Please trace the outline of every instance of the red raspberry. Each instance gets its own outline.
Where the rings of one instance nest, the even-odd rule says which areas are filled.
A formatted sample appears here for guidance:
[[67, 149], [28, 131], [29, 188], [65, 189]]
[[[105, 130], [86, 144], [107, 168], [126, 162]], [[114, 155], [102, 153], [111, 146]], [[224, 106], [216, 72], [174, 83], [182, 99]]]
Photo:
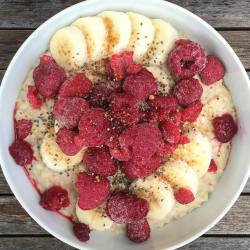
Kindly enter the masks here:
[[9, 152], [10, 154], [18, 165], [23, 166], [25, 166], [31, 163], [33, 158], [33, 151], [31, 146], [30, 143], [27, 142], [21, 139], [16, 139], [9, 148]]
[[181, 134], [180, 135], [181, 130], [179, 124], [176, 123], [171, 121], [165, 120], [166, 121], [162, 121], [160, 125], [162, 131], [163, 137], [165, 141], [171, 144], [175, 144], [179, 143], [180, 138]]
[[84, 242], [88, 241], [90, 238], [89, 233], [90, 235], [90, 230], [88, 226], [82, 223], [74, 223], [73, 228], [74, 235], [81, 241]]
[[126, 51], [122, 53], [121, 56], [123, 58], [124, 66], [125, 64], [126, 73], [129, 74], [135, 74], [139, 72], [142, 68], [142, 66], [138, 64], [133, 61], [133, 51]]
[[119, 191], [111, 196], [108, 201], [106, 207], [106, 212], [109, 217], [115, 222], [119, 224], [132, 223], [136, 221], [140, 220], [146, 216], [149, 210], [149, 206], [147, 201], [144, 199], [140, 198], [135, 195], [134, 194], [122, 191]]
[[78, 204], [81, 209], [86, 210], [90, 210], [95, 208], [102, 204], [108, 196], [110, 192], [110, 185], [109, 181], [105, 178], [102, 178], [96, 175], [91, 175], [84, 172], [80, 172], [77, 177], [76, 186], [76, 188], [78, 192], [79, 197]]
[[64, 70], [64, 69], [59, 66], [54, 62], [49, 60], [50, 61], [44, 61], [39, 64], [34, 70], [33, 73], [33, 77], [35, 84], [36, 87], [38, 91], [43, 97], [48, 98], [52, 98], [56, 96], [60, 87], [60, 86], [65, 79], [66, 77]]
[[179, 188], [175, 193], [174, 195], [176, 200], [181, 204], [186, 204], [191, 203], [195, 199], [194, 195], [191, 190], [190, 190], [186, 188]]
[[195, 122], [202, 110], [203, 105], [202, 104], [200, 101], [196, 101], [196, 102], [189, 104], [186, 108], [181, 111], [181, 120], [184, 122]]
[[179, 79], [189, 78], [200, 72], [204, 67], [206, 62], [206, 59], [204, 49], [198, 44], [188, 40], [186, 43], [182, 38], [181, 42], [177, 42], [175, 47], [174, 48], [170, 53], [168, 58], [168, 62], [170, 70], [173, 76]]
[[173, 144], [167, 143], [165, 144], [164, 153], [167, 155], [172, 155], [174, 151], [175, 151], [178, 146], [178, 144]]
[[190, 40], [184, 39], [180, 39], [176, 41], [175, 42], [175, 47], [181, 46], [185, 45], [192, 44], [194, 43]]
[[109, 139], [106, 143], [105, 145], [109, 147], [111, 149], [118, 148], [119, 146], [119, 134], [120, 134], [118, 130], [117, 131], [116, 127], [112, 127], [111, 131], [111, 135]]
[[219, 80], [224, 78], [225, 72], [225, 68], [223, 64], [216, 56], [210, 55], [211, 56], [207, 56], [207, 62], [204, 69], [200, 72], [201, 81], [205, 84], [208, 85], [210, 85]]
[[15, 131], [17, 135], [17, 136], [19, 139], [23, 139], [27, 137], [31, 131], [32, 127], [32, 122], [26, 119], [20, 119], [22, 120], [17, 120], [15, 123]]
[[59, 186], [52, 186], [52, 187], [48, 189], [44, 192], [41, 194], [40, 205], [45, 209], [53, 211], [57, 211], [64, 207], [68, 207], [70, 203], [70, 202], [67, 190], [64, 189]]
[[40, 57], [40, 63], [47, 62], [51, 62], [55, 63], [55, 61], [52, 56], [46, 54]]
[[213, 126], [215, 135], [218, 141], [222, 142], [223, 143], [229, 142], [237, 132], [237, 125], [234, 120], [232, 116], [229, 114], [225, 114], [219, 117], [215, 117], [213, 120]]
[[80, 119], [83, 113], [84, 113], [88, 110], [89, 106], [88, 102], [82, 98], [76, 97], [69, 97], [65, 98], [60, 98], [56, 101], [55, 102], [53, 108], [53, 114], [56, 120], [62, 125], [69, 129], [77, 127]]
[[184, 135], [181, 135], [179, 140], [178, 144], [185, 144], [190, 143], [190, 138], [189, 140], [188, 136]]
[[42, 105], [42, 101], [40, 97], [38, 96], [38, 92], [35, 86], [33, 86], [29, 85], [28, 88], [27, 97], [29, 101], [29, 102], [34, 109], [40, 109]]
[[74, 139], [74, 138], [77, 134], [77, 132], [75, 131], [69, 130], [66, 128], [60, 128], [56, 136], [56, 142], [59, 146], [63, 153], [67, 155], [72, 156], [78, 153], [81, 149], [82, 148], [75, 144]]
[[59, 92], [59, 97], [83, 97], [87, 95], [90, 91], [92, 88], [92, 83], [82, 72], [71, 77], [64, 82], [61, 86]]
[[136, 243], [140, 243], [146, 241], [150, 236], [150, 227], [146, 218], [141, 219], [143, 220], [136, 221], [127, 225], [127, 235], [130, 240]]
[[116, 174], [117, 170], [117, 168], [115, 164], [111, 158], [110, 154], [107, 148], [93, 148], [87, 150], [83, 157], [83, 161], [89, 171], [98, 175], [102, 177], [106, 177], [111, 176]]
[[209, 164], [208, 172], [215, 173], [217, 172], [218, 168], [216, 163], [213, 158], [212, 160], [211, 158], [210, 166]]
[[201, 98], [203, 91], [203, 89], [201, 85], [197, 79], [191, 78], [189, 79], [182, 80], [176, 85], [175, 85], [173, 93], [179, 104], [183, 106], [186, 106], [194, 102], [199, 100]]

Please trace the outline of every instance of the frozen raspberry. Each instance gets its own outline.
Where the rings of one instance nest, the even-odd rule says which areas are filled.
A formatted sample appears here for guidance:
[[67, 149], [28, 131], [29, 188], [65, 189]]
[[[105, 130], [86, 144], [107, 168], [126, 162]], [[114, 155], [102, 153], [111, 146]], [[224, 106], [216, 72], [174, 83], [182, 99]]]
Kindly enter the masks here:
[[65, 79], [66, 77], [64, 70], [64, 69], [59, 66], [54, 62], [49, 60], [50, 61], [43, 61], [34, 69], [33, 73], [33, 77], [35, 84], [36, 87], [38, 91], [43, 97], [48, 98], [52, 98], [56, 96], [60, 87], [60, 86]]
[[136, 221], [140, 220], [146, 216], [149, 210], [149, 206], [147, 201], [144, 199], [140, 198], [133, 194], [128, 192], [120, 191], [111, 196], [108, 201], [106, 207], [106, 212], [109, 217], [115, 222], [119, 224], [132, 223]]
[[210, 166], [209, 164], [208, 172], [215, 173], [217, 172], [218, 168], [216, 163], [213, 158], [212, 160], [211, 158]]
[[117, 168], [115, 164], [111, 158], [111, 156], [108, 149], [103, 147], [104, 148], [91, 148], [87, 150], [83, 157], [83, 161], [89, 171], [98, 175], [102, 177], [106, 177], [111, 176], [116, 174], [117, 170]]
[[46, 54], [40, 57], [40, 63], [47, 62], [51, 62], [55, 63], [55, 61], [52, 56]]
[[56, 120], [63, 126], [64, 126], [69, 129], [77, 127], [77, 126], [82, 115], [84, 113], [88, 110], [89, 106], [88, 102], [82, 98], [76, 97], [68, 97], [66, 98], [60, 98], [56, 101], [55, 102], [53, 108], [53, 114]]
[[138, 64], [133, 61], [133, 51], [126, 51], [122, 53], [121, 56], [123, 59], [123, 61], [125, 65], [126, 73], [129, 74], [135, 74], [139, 72], [142, 68], [142, 66]]
[[88, 147], [96, 147], [104, 145], [109, 139], [111, 135], [111, 124], [107, 117], [107, 116], [103, 109], [99, 108], [92, 108], [83, 114], [79, 122], [78, 129], [79, 127], [79, 133], [82, 140], [83, 145], [84, 145]]
[[119, 131], [117, 131], [116, 127], [112, 127], [111, 131], [111, 135], [109, 139], [108, 140], [105, 145], [109, 147], [111, 149], [113, 149], [119, 147], [119, 133], [120, 135]]
[[177, 42], [175, 47], [170, 53], [168, 59], [168, 64], [171, 72], [174, 77], [178, 79], [182, 79], [189, 78], [200, 72], [204, 67], [206, 62], [206, 59], [204, 49], [198, 44], [194, 42], [190, 41], [184, 42], [186, 41], [182, 40], [178, 42]]
[[181, 120], [184, 122], [195, 122], [202, 110], [203, 105], [202, 104], [200, 101], [196, 101], [196, 102], [189, 104], [186, 108], [181, 111]]
[[53, 211], [57, 211], [64, 207], [68, 207], [70, 203], [70, 202], [67, 190], [66, 190], [59, 186], [52, 186], [52, 187], [48, 189], [44, 192], [41, 194], [40, 205], [45, 209]]
[[197, 79], [191, 78], [189, 79], [182, 80], [176, 85], [175, 85], [173, 93], [179, 104], [183, 106], [186, 106], [194, 102], [199, 100], [201, 98], [203, 91], [203, 89], [201, 85]]
[[42, 105], [42, 101], [40, 97], [38, 96], [38, 92], [35, 86], [30, 86], [32, 85], [28, 86], [27, 99], [28, 97], [29, 102], [34, 109], [40, 109]]
[[88, 241], [90, 238], [89, 233], [90, 235], [90, 228], [86, 225], [82, 223], [74, 223], [73, 228], [74, 235], [81, 241], [84, 242]]
[[80, 172], [77, 177], [76, 186], [78, 193], [79, 197], [78, 204], [81, 209], [86, 210], [94, 209], [95, 208], [102, 204], [108, 196], [110, 192], [110, 185], [109, 181], [105, 178], [102, 178], [96, 175], [94, 175], [88, 174], [84, 172]]
[[25, 166], [31, 163], [33, 158], [33, 151], [31, 145], [27, 142], [21, 139], [16, 139], [9, 148], [9, 152], [10, 154], [18, 165], [23, 166]]
[[186, 188], [179, 188], [175, 193], [174, 195], [176, 200], [181, 204], [186, 204], [191, 203], [195, 199], [194, 195], [191, 190], [190, 190]]
[[178, 144], [185, 144], [190, 143], [190, 141], [189, 137], [185, 135], [181, 135], [179, 140]]
[[215, 135], [218, 141], [222, 142], [223, 143], [229, 142], [237, 132], [237, 125], [234, 120], [232, 116], [229, 114], [225, 114], [219, 117], [215, 117], [213, 120], [213, 126]]
[[80, 73], [71, 77], [64, 82], [63, 83], [60, 88], [59, 93], [59, 97], [83, 97], [87, 95], [89, 95], [88, 94], [92, 88], [92, 83], [84, 74]]
[[136, 221], [128, 224], [127, 227], [127, 235], [130, 240], [136, 243], [140, 243], [146, 241], [150, 236], [150, 227], [146, 218], [141, 219], [143, 220]]
[[66, 128], [60, 128], [56, 136], [56, 142], [59, 146], [63, 153], [67, 155], [72, 156], [78, 153], [81, 149], [82, 148], [75, 144], [74, 139], [74, 138], [77, 134], [77, 132], [75, 131], [70, 130]]
[[210, 85], [219, 80], [224, 78], [225, 72], [225, 68], [223, 64], [216, 56], [210, 55], [211, 56], [207, 56], [207, 62], [204, 69], [200, 72], [201, 81], [205, 84], [208, 85]]
[[179, 142], [181, 134], [180, 135], [181, 130], [179, 125], [176, 123], [171, 121], [165, 120], [160, 123], [160, 126], [162, 131], [163, 137], [165, 141], [171, 144], [177, 144]]
[[22, 120], [17, 120], [15, 123], [15, 130], [16, 134], [19, 139], [23, 139], [27, 137], [31, 131], [32, 127], [32, 122], [26, 119], [20, 119]]

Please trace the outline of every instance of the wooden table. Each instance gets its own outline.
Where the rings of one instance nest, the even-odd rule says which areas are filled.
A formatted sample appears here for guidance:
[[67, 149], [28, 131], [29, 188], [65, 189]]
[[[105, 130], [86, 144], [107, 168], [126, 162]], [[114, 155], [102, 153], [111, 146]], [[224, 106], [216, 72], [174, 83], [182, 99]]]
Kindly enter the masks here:
[[[0, 0], [0, 79], [1, 79], [11, 59], [24, 40], [43, 22], [61, 10], [73, 4], [80, 2], [76, 0], [52, 0], [48, 1], [44, 0]], [[216, 28], [235, 50], [250, 75], [250, 4], [249, 0], [226, 0], [222, 1], [218, 0], [176, 0], [171, 1], [186, 8], [199, 16]], [[41, 228], [23, 209], [13, 195], [8, 186], [2, 173], [0, 173], [0, 250], [5, 250], [18, 249], [22, 250], [33, 249], [74, 249], [54, 238]], [[250, 180], [237, 202], [225, 217], [213, 228], [207, 233], [192, 243], [181, 249], [207, 249], [246, 250], [250, 249]]]

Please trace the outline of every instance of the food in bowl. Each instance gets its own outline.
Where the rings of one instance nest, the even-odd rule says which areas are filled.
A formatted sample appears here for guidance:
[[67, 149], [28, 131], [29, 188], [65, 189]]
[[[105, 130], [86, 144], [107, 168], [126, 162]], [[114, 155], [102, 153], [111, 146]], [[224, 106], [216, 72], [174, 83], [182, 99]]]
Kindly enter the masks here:
[[73, 224], [73, 231], [79, 240], [84, 241], [89, 239], [90, 230], [126, 231], [129, 239], [135, 242], [142, 242], [150, 238], [150, 228], [160, 227], [175, 219], [180, 218], [207, 201], [226, 165], [230, 153], [232, 137], [237, 133], [236, 113], [229, 90], [224, 86], [223, 79], [226, 70], [221, 60], [214, 55], [207, 55], [202, 46], [191, 40], [166, 21], [154, 19], [135, 13], [105, 11], [96, 16], [79, 18], [69, 26], [58, 30], [51, 39], [48, 51], [40, 57], [40, 61], [29, 73], [21, 88], [14, 113], [15, 140], [9, 148], [10, 153], [18, 165], [22, 166], [41, 197], [40, 204], [45, 209], [57, 212], [71, 220]]

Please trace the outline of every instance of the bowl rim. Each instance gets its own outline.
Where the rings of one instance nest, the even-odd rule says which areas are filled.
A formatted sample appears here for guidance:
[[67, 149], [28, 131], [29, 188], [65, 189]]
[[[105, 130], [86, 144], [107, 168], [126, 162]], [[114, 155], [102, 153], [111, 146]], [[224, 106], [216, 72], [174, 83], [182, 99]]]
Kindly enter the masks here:
[[[201, 23], [208, 28], [209, 32], [213, 33], [220, 41], [231, 53], [231, 55], [235, 61], [238, 65], [240, 70], [240, 74], [244, 77], [247, 84], [249, 94], [250, 96], [250, 81], [244, 67], [235, 52], [222, 36], [209, 24], [199, 17], [188, 10], [182, 7], [170, 2], [162, 0], [141, 0], [141, 4], [150, 4], [154, 3], [155, 5], [160, 4], [167, 8], [169, 6], [174, 8], [181, 12], [185, 15], [189, 16], [197, 21]], [[30, 43], [33, 38], [43, 27], [47, 26], [51, 23], [57, 18], [77, 7], [88, 7], [89, 4], [93, 5], [102, 2], [102, 0], [87, 0], [70, 6], [61, 11], [54, 15], [44, 22], [36, 29], [32, 32], [30, 36], [26, 39], [17, 51], [9, 64], [7, 69], [2, 80], [0, 91], [0, 100], [3, 100], [4, 92], [4, 87], [7, 83], [8, 76], [12, 70], [14, 62], [16, 61], [18, 57], [23, 51], [26, 45], [26, 44]], [[73, 242], [64, 238], [64, 237], [45, 225], [39, 218], [39, 217], [34, 214], [30, 208], [25, 202], [21, 195], [19, 195], [17, 191], [13, 181], [8, 173], [4, 158], [1, 153], [2, 147], [0, 149], [0, 162], [3, 173], [8, 184], [11, 190], [15, 196], [18, 201], [28, 214], [43, 228], [49, 233], [68, 245], [75, 247], [80, 247]], [[248, 162], [248, 168], [240, 185], [235, 193], [234, 197], [230, 200], [229, 204], [217, 215], [215, 219], [211, 222], [199, 232], [180, 242], [170, 247], [164, 249], [176, 249], [181, 247], [193, 241], [199, 237], [210, 229], [221, 220], [224, 216], [234, 204], [240, 195], [250, 175], [250, 162]], [[88, 247], [83, 245], [80, 249], [89, 249]], [[107, 3], [113, 0], [105, 0]], [[129, 1], [132, 3], [132, 0], [126, 0]]]

